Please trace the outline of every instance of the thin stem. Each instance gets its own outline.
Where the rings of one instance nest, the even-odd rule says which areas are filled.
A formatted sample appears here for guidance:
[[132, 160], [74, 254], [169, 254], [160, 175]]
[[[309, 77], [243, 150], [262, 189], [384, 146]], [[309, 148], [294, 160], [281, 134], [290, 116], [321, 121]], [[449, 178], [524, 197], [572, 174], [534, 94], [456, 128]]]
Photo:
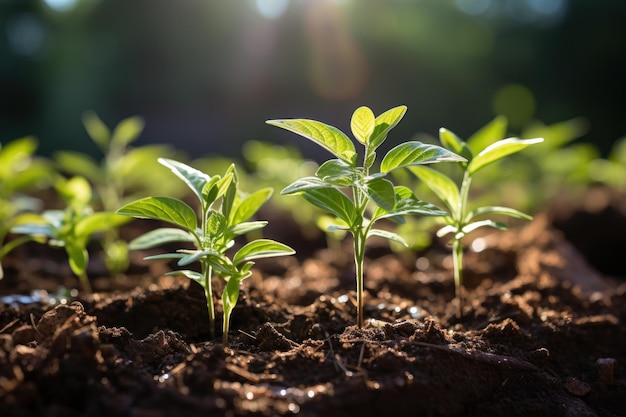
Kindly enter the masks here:
[[457, 318], [461, 318], [462, 314], [463, 302], [463, 283], [462, 279], [463, 269], [463, 248], [460, 239], [453, 239], [453, 263], [455, 286], [455, 295], [457, 303], [457, 309], [456, 314]]
[[78, 275], [79, 281], [84, 292], [89, 293], [89, 294], [93, 293], [91, 285], [87, 275], [86, 272], [84, 272]]
[[212, 291], [212, 284], [211, 280], [212, 272], [212, 268], [207, 262], [202, 262], [202, 266], [204, 278], [204, 286], [203, 284], [206, 299], [209, 318], [210, 336], [211, 340], [215, 338], [215, 316], [214, 303]]
[[354, 234], [354, 255], [356, 276], [357, 292], [357, 324], [358, 328], [362, 328], [364, 323], [364, 302], [363, 298], [364, 280], [363, 272], [364, 252], [365, 241], [363, 236], [361, 236], [361, 229]]

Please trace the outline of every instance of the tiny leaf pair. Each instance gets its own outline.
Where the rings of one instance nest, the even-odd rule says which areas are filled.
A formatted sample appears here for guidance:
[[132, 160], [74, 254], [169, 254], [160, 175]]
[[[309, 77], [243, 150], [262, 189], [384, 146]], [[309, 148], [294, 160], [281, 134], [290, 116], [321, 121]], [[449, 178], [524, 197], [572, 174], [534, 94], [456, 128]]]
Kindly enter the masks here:
[[234, 238], [267, 226], [267, 221], [249, 221], [272, 195], [272, 188], [265, 188], [248, 195], [238, 190], [238, 179], [235, 166], [231, 165], [223, 175], [211, 176], [190, 166], [171, 159], [159, 158], [158, 162], [165, 166], [188, 186], [199, 201], [200, 216], [185, 202], [176, 198], [154, 196], [137, 200], [121, 207], [116, 213], [139, 218], [158, 220], [177, 226], [177, 228], [161, 228], [153, 230], [133, 240], [130, 244], [130, 249], [146, 249], [173, 242], [193, 244], [194, 249], [181, 249], [175, 252], [147, 257], [146, 259], [178, 259], [177, 263], [181, 268], [199, 261], [202, 272], [182, 269], [171, 273], [183, 275], [199, 283], [205, 291], [210, 323], [211, 338], [215, 333], [215, 312], [211, 279], [214, 272], [227, 282], [221, 298], [224, 313], [223, 328], [223, 343], [228, 343], [230, 317], [238, 299], [241, 281], [249, 276], [255, 259], [295, 254], [291, 248], [281, 243], [266, 239], [253, 240], [237, 250], [231, 258], [225, 253], [235, 245]]
[[284, 189], [281, 194], [299, 194], [308, 202], [332, 214], [336, 218], [329, 226], [328, 230], [344, 230], [350, 232], [354, 239], [354, 255], [357, 291], [357, 325], [362, 328], [364, 303], [363, 296], [363, 266], [366, 240], [372, 236], [379, 236], [406, 245], [405, 241], [395, 233], [373, 227], [376, 222], [386, 218], [402, 222], [402, 216], [414, 214], [440, 216], [448, 214], [435, 206], [417, 199], [408, 187], [396, 186], [385, 176], [393, 170], [438, 162], [462, 162], [466, 159], [445, 148], [416, 141], [405, 142], [391, 149], [382, 159], [379, 172], [371, 173], [371, 169], [376, 161], [376, 151], [386, 139], [390, 131], [400, 122], [408, 109], [404, 106], [397, 106], [376, 117], [369, 107], [360, 107], [353, 113], [350, 124], [353, 136], [364, 146], [361, 166], [357, 162], [359, 156], [353, 143], [348, 136], [335, 127], [314, 120], [300, 119], [269, 120], [267, 123], [293, 132], [317, 144], [335, 156], [321, 165], [313, 176], [298, 179]]
[[462, 140], [452, 132], [444, 128], [440, 129], [440, 140], [444, 147], [465, 157], [467, 161], [460, 164], [463, 169], [463, 179], [460, 187], [448, 176], [438, 171], [422, 166], [416, 166], [409, 168], [418, 178], [430, 188], [445, 205], [450, 214], [442, 219], [446, 225], [437, 232], [438, 236], [452, 234], [452, 245], [455, 287], [457, 302], [457, 316], [461, 316], [463, 303], [462, 298], [462, 258], [463, 250], [461, 239], [467, 234], [481, 227], [491, 227], [499, 229], [507, 229], [505, 224], [489, 219], [481, 218], [485, 215], [498, 214], [516, 218], [530, 220], [531, 216], [511, 208], [498, 206], [487, 206], [473, 209], [469, 208], [469, 198], [470, 186], [475, 174], [487, 166], [512, 154], [516, 153], [533, 144], [543, 142], [542, 138], [529, 139], [523, 140], [516, 138], [502, 139], [506, 129], [506, 121], [502, 118], [496, 118], [482, 129], [466, 142]]

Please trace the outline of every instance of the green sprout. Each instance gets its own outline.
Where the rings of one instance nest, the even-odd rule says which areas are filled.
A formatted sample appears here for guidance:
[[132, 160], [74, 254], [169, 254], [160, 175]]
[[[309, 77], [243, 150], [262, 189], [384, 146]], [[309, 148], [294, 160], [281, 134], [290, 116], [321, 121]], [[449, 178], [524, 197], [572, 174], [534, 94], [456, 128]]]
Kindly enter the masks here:
[[215, 312], [211, 279], [214, 272], [226, 282], [222, 297], [224, 317], [223, 322], [223, 343], [228, 343], [230, 317], [238, 299], [241, 281], [249, 276], [255, 259], [295, 254], [293, 249], [281, 243], [267, 239], [256, 239], [239, 248], [231, 258], [225, 253], [235, 245], [234, 238], [267, 226], [267, 221], [248, 221], [272, 195], [272, 188], [261, 189], [251, 194], [245, 194], [238, 189], [238, 179], [234, 164], [230, 165], [223, 176], [217, 175], [212, 176], [180, 162], [159, 157], [158, 162], [168, 168], [190, 188], [200, 202], [200, 217], [188, 204], [176, 198], [157, 196], [143, 198], [127, 204], [120, 208], [116, 213], [134, 217], [157, 220], [173, 224], [178, 228], [157, 228], [135, 239], [129, 244], [130, 249], [148, 249], [165, 243], [186, 242], [194, 245], [196, 249], [180, 249], [173, 253], [150, 256], [145, 259], [178, 259], [177, 265], [183, 267], [199, 261], [202, 272], [190, 270], [172, 271], [172, 275], [183, 275], [199, 283], [204, 289], [209, 315], [211, 338], [215, 338]]
[[462, 258], [463, 254], [462, 240], [465, 235], [481, 227], [491, 227], [503, 230], [508, 229], [505, 224], [489, 219], [481, 218], [485, 215], [496, 214], [527, 220], [533, 219], [529, 215], [511, 208], [499, 206], [486, 206], [470, 209], [469, 204], [469, 196], [471, 183], [476, 173], [491, 164], [507, 156], [520, 151], [530, 145], [542, 142], [544, 138], [527, 139], [523, 140], [515, 138], [502, 139], [490, 144], [486, 145], [489, 135], [484, 134], [476, 136], [467, 142], [462, 141], [459, 137], [443, 127], [440, 131], [440, 141], [444, 147], [465, 157], [467, 161], [460, 163], [463, 170], [463, 177], [460, 188], [452, 179], [445, 174], [427, 167], [417, 166], [408, 168], [441, 199], [450, 214], [442, 219], [446, 226], [437, 231], [437, 236], [442, 237], [452, 233], [452, 251], [456, 301], [457, 299], [457, 317], [462, 316], [463, 300], [463, 282], [462, 278], [463, 270]]
[[[67, 150], [56, 152], [53, 157], [62, 171], [72, 175], [84, 176], [92, 184], [94, 198], [103, 211], [113, 212], [126, 202], [149, 195], [156, 190], [162, 191], [170, 183], [155, 168], [160, 167], [156, 162], [157, 157], [171, 153], [168, 147], [160, 145], [150, 145], [131, 148], [131, 144], [138, 139], [144, 128], [144, 120], [137, 116], [129, 117], [120, 121], [112, 130], [93, 112], [85, 112], [82, 118], [83, 124], [91, 140], [103, 154], [102, 161], [97, 161], [87, 154]], [[101, 235], [101, 244], [107, 269], [114, 274], [124, 272], [129, 266], [128, 250], [126, 241], [119, 238], [119, 229], [111, 228]], [[149, 176], [143, 174], [148, 170], [154, 171]]]
[[[4, 145], [0, 144], [0, 260], [18, 246], [33, 239], [31, 236], [21, 236], [5, 242], [10, 230], [17, 225], [30, 222], [33, 218], [33, 213], [38, 211], [41, 205], [41, 201], [35, 198], [27, 196], [21, 193], [40, 187], [46, 187], [54, 175], [49, 163], [45, 160], [33, 156], [38, 146], [36, 139], [30, 136], [14, 140]], [[0, 280], [3, 276], [3, 270], [0, 264]]]
[[342, 230], [350, 232], [354, 240], [353, 244], [357, 291], [357, 327], [363, 327], [363, 316], [364, 302], [363, 297], [364, 277], [363, 268], [366, 240], [372, 236], [379, 236], [406, 246], [406, 242], [396, 233], [373, 227], [376, 222], [383, 219], [402, 221], [402, 216], [414, 214], [442, 216], [448, 214], [434, 205], [418, 200], [409, 188], [395, 185], [385, 177], [388, 173], [399, 168], [448, 161], [466, 161], [462, 157], [444, 148], [415, 141], [405, 142], [391, 149], [382, 159], [379, 173], [370, 172], [376, 160], [376, 150], [385, 141], [390, 130], [398, 124], [406, 112], [406, 106], [399, 106], [391, 109], [376, 117], [369, 107], [360, 107], [352, 114], [351, 129], [354, 136], [365, 148], [362, 166], [357, 165], [358, 155], [350, 138], [335, 127], [317, 121], [304, 119], [270, 120], [267, 123], [293, 132], [318, 144], [336, 157], [323, 163], [313, 176], [302, 177], [283, 189], [282, 194], [299, 194], [308, 202], [335, 216], [335, 222], [329, 227], [329, 231]]
[[29, 223], [17, 225], [10, 232], [27, 235], [37, 240], [44, 239], [51, 247], [61, 247], [65, 249], [72, 272], [78, 277], [83, 291], [92, 292], [91, 286], [87, 274], [89, 257], [87, 246], [92, 236], [97, 233], [106, 231], [126, 223], [128, 219], [111, 212], [94, 212], [90, 204], [92, 197], [92, 192], [90, 184], [84, 177], [76, 176], [69, 179], [61, 179], [54, 185], [57, 191], [66, 203], [66, 208], [62, 210], [45, 210], [40, 217]]

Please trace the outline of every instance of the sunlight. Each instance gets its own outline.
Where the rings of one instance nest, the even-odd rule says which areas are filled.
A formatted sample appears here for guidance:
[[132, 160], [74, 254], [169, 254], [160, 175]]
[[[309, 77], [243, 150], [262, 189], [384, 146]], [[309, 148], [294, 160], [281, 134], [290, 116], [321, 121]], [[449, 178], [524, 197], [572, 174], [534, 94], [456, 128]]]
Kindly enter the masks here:
[[44, 2], [47, 6], [56, 11], [63, 12], [68, 11], [74, 8], [78, 2], [78, 0], [44, 0]]
[[268, 19], [276, 19], [282, 16], [285, 12], [289, 4], [289, 0], [256, 0], [256, 6], [259, 13], [264, 17]]

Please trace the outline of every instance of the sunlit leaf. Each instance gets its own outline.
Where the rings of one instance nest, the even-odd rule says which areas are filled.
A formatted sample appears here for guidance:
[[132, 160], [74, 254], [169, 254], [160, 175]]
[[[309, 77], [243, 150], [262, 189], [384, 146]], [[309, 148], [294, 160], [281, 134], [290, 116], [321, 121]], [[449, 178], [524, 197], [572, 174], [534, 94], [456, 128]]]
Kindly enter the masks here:
[[404, 116], [407, 110], [407, 107], [403, 105], [390, 109], [378, 116], [375, 120], [375, 127], [370, 137], [369, 144], [368, 144], [372, 150], [375, 149], [384, 142], [390, 130], [396, 126]]
[[86, 249], [78, 245], [76, 245], [68, 241], [65, 246], [65, 250], [68, 256], [68, 259], [71, 270], [77, 275], [80, 276], [84, 274], [87, 270], [88, 258], [88, 253]]
[[515, 138], [507, 138], [494, 143], [486, 148], [473, 158], [468, 167], [469, 175], [473, 175], [481, 169], [496, 161], [514, 153], [518, 152], [531, 145], [542, 142], [543, 138], [527, 139], [522, 140]]
[[375, 178], [365, 183], [365, 191], [370, 199], [378, 206], [386, 210], [390, 210], [393, 209], [396, 203], [396, 197], [393, 184], [390, 181], [383, 178]]
[[78, 175], [83, 176], [96, 184], [104, 181], [103, 172], [97, 162], [88, 155], [82, 153], [70, 151], [61, 151], [54, 154], [54, 159], [63, 171], [72, 175]]
[[174, 198], [166, 197], [147, 197], [125, 205], [116, 211], [117, 214], [125, 215], [140, 218], [159, 220], [167, 222], [181, 227], [193, 233], [197, 227], [197, 221], [196, 214], [192, 208], [182, 201]]
[[356, 161], [356, 151], [353, 143], [345, 134], [335, 127], [314, 120], [302, 119], [285, 119], [283, 120], [268, 120], [266, 123], [291, 131], [313, 141], [333, 154], [353, 166]]
[[129, 217], [119, 215], [114, 213], [106, 212], [96, 212], [85, 217], [78, 221], [75, 227], [75, 234], [79, 237], [88, 237], [94, 233], [106, 230], [110, 230], [115, 228], [130, 221]]
[[111, 145], [117, 145], [124, 147], [138, 138], [143, 130], [145, 124], [143, 119], [138, 116], [134, 116], [122, 120], [116, 127], [113, 132], [111, 139]]
[[233, 236], [233, 237], [243, 235], [253, 231], [261, 229], [265, 227], [269, 223], [266, 221], [254, 221], [252, 222], [243, 222], [233, 226], [229, 230], [229, 234]]
[[291, 194], [308, 190], [320, 188], [328, 188], [332, 186], [317, 177], [305, 177], [295, 181], [281, 191], [281, 194]]
[[110, 140], [111, 136], [109, 128], [102, 121], [94, 112], [89, 111], [84, 113], [82, 117], [83, 124], [88, 134], [94, 143], [96, 143], [101, 150], [106, 153], [110, 145]]
[[351, 129], [353, 134], [358, 141], [363, 144], [368, 144], [370, 137], [374, 130], [375, 126], [375, 116], [371, 109], [365, 106], [361, 106], [353, 114], [351, 120]]
[[250, 242], [237, 251], [233, 258], [233, 264], [236, 265], [256, 259], [280, 256], [292, 255], [296, 252], [291, 247], [275, 241], [267, 239], [260, 239]]
[[341, 187], [346, 187], [354, 185], [354, 178], [356, 174], [355, 168], [342, 160], [338, 159], [333, 159], [323, 163], [316, 172], [316, 176], [323, 180], [326, 183]]
[[440, 141], [445, 148], [465, 158], [469, 161], [471, 161], [473, 157], [473, 153], [464, 141], [459, 138], [456, 134], [451, 131], [447, 129], [442, 127], [439, 131], [439, 135]]
[[389, 240], [400, 244], [405, 247], [409, 247], [408, 246], [407, 242], [399, 235], [395, 233], [386, 230], [376, 229], [371, 229], [368, 233], [368, 237], [375, 236], [382, 237]]
[[178, 266], [185, 266], [200, 260], [202, 258], [208, 256], [215, 256], [219, 258], [220, 254], [214, 250], [210, 249], [199, 251], [192, 251], [192, 253], [187, 254], [179, 259], [177, 263]]
[[450, 178], [444, 174], [428, 167], [420, 166], [413, 166], [408, 169], [413, 173], [436, 194], [438, 198], [440, 198], [447, 208], [452, 214], [456, 213], [459, 209], [460, 194], [458, 186]]
[[205, 285], [205, 278], [202, 274], [195, 271], [189, 270], [175, 270], [177, 271], [172, 271], [165, 274], [165, 275], [170, 276], [182, 275], [199, 283], [203, 288]]
[[310, 189], [303, 192], [302, 197], [312, 204], [333, 214], [349, 225], [353, 225], [356, 219], [356, 211], [353, 203], [347, 196], [337, 189], [331, 188], [320, 188], [316, 189]]
[[497, 214], [504, 215], [515, 218], [527, 220], [532, 220], [532, 216], [517, 210], [508, 207], [494, 206], [484, 206], [486, 207], [481, 207], [469, 212], [464, 222], [468, 222], [472, 219], [478, 216], [486, 214]]
[[475, 222], [469, 224], [464, 226], [461, 233], [467, 234], [479, 228], [484, 227], [490, 227], [495, 228], [501, 230], [507, 230], [508, 226], [505, 224], [491, 220], [487, 219], [488, 220], [483, 220]]
[[500, 140], [504, 139], [507, 131], [508, 121], [505, 116], [499, 115], [471, 136], [467, 141], [467, 145], [471, 150], [474, 155], [478, 153], [493, 143]]
[[395, 147], [388, 152], [382, 160], [380, 169], [381, 173], [387, 173], [395, 169], [416, 165], [429, 164], [441, 162], [462, 162], [466, 159], [448, 150], [436, 145], [427, 144], [417, 141], [410, 141], [401, 144]]
[[255, 192], [242, 200], [236, 205], [234, 210], [231, 214], [230, 224], [236, 224], [247, 220], [255, 214], [271, 196], [273, 192], [273, 188], [266, 188]]
[[129, 244], [129, 249], [134, 250], [151, 248], [162, 245], [166, 243], [177, 242], [195, 242], [193, 234], [185, 230], [174, 228], [159, 228], [148, 232], [132, 240]]
[[158, 162], [168, 168], [178, 177], [189, 186], [189, 188], [193, 191], [200, 201], [202, 201], [203, 197], [202, 193], [205, 186], [210, 180], [210, 176], [201, 171], [198, 170], [185, 164], [174, 160], [159, 157]]

